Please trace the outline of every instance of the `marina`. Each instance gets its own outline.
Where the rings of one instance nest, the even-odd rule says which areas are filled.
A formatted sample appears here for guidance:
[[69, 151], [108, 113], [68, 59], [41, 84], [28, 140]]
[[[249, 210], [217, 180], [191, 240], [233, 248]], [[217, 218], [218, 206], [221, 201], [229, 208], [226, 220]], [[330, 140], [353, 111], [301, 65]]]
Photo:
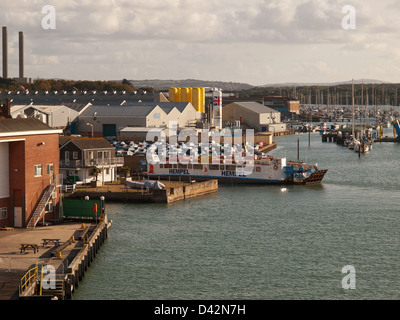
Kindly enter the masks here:
[[130, 310], [146, 319], [167, 315], [198, 318], [224, 314], [255, 318], [269, 309], [264, 307], [256, 313], [255, 302], [286, 300], [394, 300], [400, 298], [399, 197], [398, 157], [400, 150], [399, 49], [397, 28], [382, 27], [382, 21], [398, 21], [395, 1], [344, 3], [340, 1], [242, 1], [219, 2], [206, 0], [199, 3], [177, 0], [154, 4], [144, 1], [88, 1], [79, 6], [59, 1], [54, 5], [29, 1], [18, 7], [8, 0], [2, 4], [0, 102], [0, 300], [20, 300], [39, 308], [39, 301], [87, 301], [136, 300], [138, 305]]
[[[300, 158], [330, 168], [322, 183], [314, 186], [287, 186], [284, 191], [279, 185], [220, 185], [218, 193], [209, 196], [177, 203], [133, 206], [126, 204], [110, 203], [107, 207], [109, 217], [113, 222], [113, 230], [102, 251], [74, 294], [73, 299], [118, 299], [122, 287], [127, 299], [342, 299], [397, 299], [399, 283], [396, 266], [399, 262], [397, 221], [399, 180], [392, 177], [400, 144], [375, 143], [373, 151], [360, 158], [339, 145], [322, 143], [320, 133], [313, 133], [308, 148], [308, 134], [279, 137], [278, 147], [271, 153], [275, 156], [297, 157], [297, 138], [300, 137]], [[342, 290], [342, 267], [353, 264], [357, 273], [357, 290]], [[384, 135], [391, 133], [391, 129], [384, 129]], [[129, 266], [131, 273], [124, 272]]]

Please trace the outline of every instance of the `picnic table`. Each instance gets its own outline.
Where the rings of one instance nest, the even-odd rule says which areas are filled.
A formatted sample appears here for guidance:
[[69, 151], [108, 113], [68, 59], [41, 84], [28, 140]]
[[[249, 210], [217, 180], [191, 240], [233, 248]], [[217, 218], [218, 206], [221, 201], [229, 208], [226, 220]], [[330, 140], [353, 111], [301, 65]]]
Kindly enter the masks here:
[[39, 246], [37, 244], [29, 243], [24, 243], [19, 245], [21, 246], [20, 249], [20, 253], [24, 252], [28, 249], [31, 249], [35, 252], [33, 253], [39, 252]]
[[46, 244], [52, 243], [56, 246], [59, 246], [60, 244], [60, 239], [51, 239], [45, 238], [47, 239], [42, 239], [43, 243], [42, 241], [43, 246], [48, 245]]

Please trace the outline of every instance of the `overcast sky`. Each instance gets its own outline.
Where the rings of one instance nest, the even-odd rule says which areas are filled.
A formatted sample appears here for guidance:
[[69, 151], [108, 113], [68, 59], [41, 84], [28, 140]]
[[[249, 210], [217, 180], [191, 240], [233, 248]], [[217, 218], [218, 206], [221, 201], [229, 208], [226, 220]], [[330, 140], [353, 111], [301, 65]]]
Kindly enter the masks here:
[[[254, 85], [288, 82], [332, 82], [353, 79], [377, 79], [392, 82], [400, 82], [400, 1], [396, 0], [173, 0], [54, 0], [49, 2], [44, 0], [0, 0], [0, 23], [8, 27], [9, 49], [9, 77], [18, 77], [18, 31], [25, 31], [25, 76], [36, 78], [60, 78], [78, 80], [157, 79], [191, 79], [245, 82]], [[342, 20], [347, 15], [341, 12], [344, 5], [352, 5], [356, 10], [356, 29], [343, 29]], [[42, 11], [43, 5], [53, 5], [56, 11], [56, 29], [43, 29], [41, 20], [50, 21]]]

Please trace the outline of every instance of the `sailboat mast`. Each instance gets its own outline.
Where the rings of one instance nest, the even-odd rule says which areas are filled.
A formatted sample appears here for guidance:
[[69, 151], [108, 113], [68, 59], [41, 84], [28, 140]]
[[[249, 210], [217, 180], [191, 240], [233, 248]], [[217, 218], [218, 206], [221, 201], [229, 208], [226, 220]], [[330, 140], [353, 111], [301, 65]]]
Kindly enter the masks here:
[[363, 87], [363, 83], [362, 81], [362, 86], [361, 99], [360, 116], [360, 141], [362, 140], [363, 132], [363, 111], [362, 113], [363, 109], [364, 101], [363, 102], [364, 98], [363, 91], [364, 93]]
[[354, 107], [355, 109], [354, 96], [354, 78], [352, 81], [352, 131], [353, 139], [355, 139], [355, 130], [354, 128], [355, 122]]

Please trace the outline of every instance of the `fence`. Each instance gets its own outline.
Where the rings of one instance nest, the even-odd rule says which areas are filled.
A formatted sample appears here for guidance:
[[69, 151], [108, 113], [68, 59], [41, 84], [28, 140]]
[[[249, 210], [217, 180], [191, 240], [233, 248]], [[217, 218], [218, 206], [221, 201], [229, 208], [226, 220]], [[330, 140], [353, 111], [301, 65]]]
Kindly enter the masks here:
[[101, 200], [92, 200], [70, 199], [63, 199], [62, 201], [63, 210], [63, 214], [64, 218], [91, 218], [95, 219], [100, 217], [101, 214], [102, 202]]

